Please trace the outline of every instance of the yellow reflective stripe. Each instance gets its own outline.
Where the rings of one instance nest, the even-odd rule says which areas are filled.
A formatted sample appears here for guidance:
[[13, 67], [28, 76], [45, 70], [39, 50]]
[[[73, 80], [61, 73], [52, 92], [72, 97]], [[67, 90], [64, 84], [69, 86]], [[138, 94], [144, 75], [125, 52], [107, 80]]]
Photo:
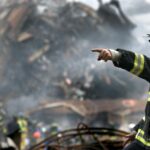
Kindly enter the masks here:
[[142, 129], [138, 129], [138, 131], [137, 135], [141, 134], [144, 135], [144, 131]]
[[147, 101], [150, 102], [150, 90], [148, 93]]
[[27, 122], [24, 120], [18, 120], [18, 123], [20, 128], [22, 132], [24, 132], [28, 130], [27, 127]]
[[[141, 142], [146, 146], [150, 146], [150, 142], [147, 141], [143, 138], [144, 132], [142, 129], [139, 129], [137, 134], [135, 138], [139, 141]], [[141, 133], [141, 137], [140, 135]]]
[[143, 143], [145, 146], [150, 146], [150, 142], [146, 141], [143, 137], [138, 136], [137, 138], [136, 136], [136, 139]]
[[129, 72], [134, 73], [138, 65], [138, 57], [137, 53], [135, 53], [135, 57], [133, 69]]
[[150, 97], [146, 100], [149, 102], [150, 102]]
[[137, 72], [138, 77], [143, 71], [144, 67], [144, 56], [142, 55], [140, 55], [141, 61], [140, 67], [138, 73]]
[[139, 55], [135, 53], [135, 57], [133, 69], [132, 68], [130, 72], [138, 76], [141, 74], [144, 68], [144, 56], [140, 54], [141, 55]]
[[143, 135], [144, 135], [144, 131], [142, 130], [139, 132]]

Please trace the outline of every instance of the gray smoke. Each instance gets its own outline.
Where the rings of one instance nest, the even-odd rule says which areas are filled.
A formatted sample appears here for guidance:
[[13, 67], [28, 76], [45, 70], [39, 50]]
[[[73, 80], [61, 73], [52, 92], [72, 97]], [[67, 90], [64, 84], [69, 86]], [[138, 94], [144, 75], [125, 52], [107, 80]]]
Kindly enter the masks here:
[[[101, 96], [103, 93], [103, 98], [117, 98], [113, 96], [118, 94], [118, 97], [143, 99], [148, 86], [146, 82], [130, 75], [130, 74], [122, 70], [114, 68], [112, 63], [97, 62], [95, 54], [91, 53], [90, 49], [97, 47], [119, 48], [123, 48], [150, 55], [148, 39], [144, 36], [149, 32], [149, 21], [148, 19], [150, 14], [148, 11], [144, 12], [144, 8], [141, 14], [137, 8], [141, 5], [140, 1], [134, 5], [136, 7], [131, 9], [129, 2], [122, 0], [121, 3], [125, 12], [137, 27], [130, 34], [118, 31], [120, 34], [115, 34], [116, 31], [112, 31], [112, 29], [108, 28], [108, 32], [103, 31], [103, 27], [98, 27], [97, 31], [101, 31], [103, 36], [101, 36], [93, 29], [91, 32], [89, 27], [88, 20], [84, 25], [84, 22], [74, 22], [78, 28], [79, 26], [86, 25], [81, 29], [86, 31], [82, 35], [80, 30], [69, 27], [69, 23], [74, 20], [70, 20], [64, 25], [62, 30], [59, 30], [57, 36], [54, 31], [49, 29], [46, 24], [42, 25], [40, 21], [34, 24], [38, 23], [36, 30], [34, 31], [38, 36], [38, 38], [32, 41], [27, 44], [12, 45], [11, 56], [7, 58], [8, 60], [5, 65], [10, 66], [5, 71], [5, 81], [1, 83], [0, 91], [8, 100], [5, 102], [8, 113], [12, 115], [18, 114], [20, 112], [25, 112], [29, 109], [38, 106], [41, 101], [48, 99], [61, 98], [65, 99], [63, 91], [60, 87], [64, 82], [64, 78], [70, 79], [77, 88], [85, 90], [84, 84], [87, 76], [89, 81], [85, 82], [90, 84], [92, 79], [93, 83], [92, 86], [101, 88]], [[50, 51], [42, 57], [35, 63], [28, 65], [25, 60], [36, 50], [43, 46], [42, 35], [46, 36], [50, 43]], [[94, 99], [96, 94], [94, 90], [87, 90], [87, 98]], [[94, 5], [92, 0], [87, 3], [92, 3], [96, 9], [98, 4], [94, 2]], [[41, 34], [41, 40], [38, 39], [41, 29], [45, 35]], [[110, 82], [106, 75], [113, 81], [112, 85], [111, 87]], [[65, 32], [65, 27], [70, 29], [69, 32]], [[60, 24], [56, 24], [56, 31]], [[58, 20], [63, 22], [63, 17]], [[49, 39], [51, 34], [52, 36], [53, 40]], [[11, 95], [7, 97], [7, 92]], [[98, 81], [104, 81], [104, 84]], [[79, 17], [77, 13], [75, 17]], [[63, 40], [64, 36], [66, 40]]]

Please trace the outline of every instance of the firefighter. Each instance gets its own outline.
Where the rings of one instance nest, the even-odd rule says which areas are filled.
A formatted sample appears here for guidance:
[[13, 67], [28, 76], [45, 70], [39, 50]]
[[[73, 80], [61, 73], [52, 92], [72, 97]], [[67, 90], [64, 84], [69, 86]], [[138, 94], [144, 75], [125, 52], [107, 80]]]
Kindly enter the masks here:
[[[106, 61], [111, 60], [115, 66], [126, 70], [135, 75], [149, 82], [150, 82], [150, 58], [142, 54], [138, 54], [133, 52], [121, 49], [115, 49], [117, 50], [102, 48], [95, 48], [97, 49], [93, 49], [92, 52], [96, 52], [99, 54], [98, 57], [98, 61], [102, 60]], [[134, 128], [132, 133], [128, 136], [128, 140], [127, 141], [134, 138], [134, 139], [129, 145], [124, 148], [124, 150], [145, 150], [150, 149], [150, 89], [149, 89], [146, 107], [145, 108], [145, 115]]]
[[9, 121], [6, 126], [6, 130], [7, 142], [8, 140], [10, 144], [8, 144], [10, 148], [11, 147], [12, 147], [16, 150], [20, 150], [21, 139], [21, 135], [20, 128], [15, 118], [11, 118], [13, 119]]
[[50, 127], [50, 134], [51, 136], [56, 135], [59, 131], [59, 125], [56, 123], [52, 123]]
[[[8, 135], [11, 135], [14, 133], [13, 131], [16, 131], [16, 127], [14, 130], [13, 126], [14, 128], [14, 124], [10, 125], [12, 126], [11, 130], [13, 127], [13, 130], [12, 129], [10, 133], [10, 130], [7, 130], [6, 121], [7, 119], [6, 112], [2, 103], [0, 103], [0, 148], [1, 150], [5, 150], [9, 149], [16, 150], [17, 148], [16, 144], [15, 143], [14, 139], [10, 139], [12, 138]], [[7, 135], [7, 133], [8, 133], [10, 134]]]
[[17, 122], [20, 128], [21, 132], [21, 146], [20, 144], [21, 150], [22, 150], [26, 149], [28, 144], [27, 142], [28, 136], [28, 122], [27, 118], [23, 115], [19, 115], [21, 116], [17, 117]]

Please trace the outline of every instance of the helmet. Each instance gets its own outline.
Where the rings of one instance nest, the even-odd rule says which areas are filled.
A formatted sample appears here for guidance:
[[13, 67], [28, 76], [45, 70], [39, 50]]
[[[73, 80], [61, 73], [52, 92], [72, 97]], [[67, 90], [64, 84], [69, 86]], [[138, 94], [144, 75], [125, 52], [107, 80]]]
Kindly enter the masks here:
[[20, 127], [19, 126], [15, 119], [14, 119], [9, 122], [8, 123], [6, 126], [6, 131], [7, 129], [6, 135], [9, 136], [20, 131]]

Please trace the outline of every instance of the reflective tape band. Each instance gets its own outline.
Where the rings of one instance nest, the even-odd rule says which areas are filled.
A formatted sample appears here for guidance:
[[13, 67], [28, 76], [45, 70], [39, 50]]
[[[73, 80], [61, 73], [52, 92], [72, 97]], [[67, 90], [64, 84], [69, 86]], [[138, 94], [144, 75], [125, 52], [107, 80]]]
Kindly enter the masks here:
[[142, 119], [145, 121], [145, 115]]
[[144, 55], [140, 55], [141, 59], [141, 62], [140, 69], [137, 75], [139, 75], [143, 72], [144, 68]]
[[21, 132], [25, 132], [28, 131], [27, 126], [27, 122], [24, 120], [18, 120], [18, 123], [21, 130]]
[[146, 146], [150, 146], [150, 142], [148, 142], [142, 137], [139, 136], [135, 138]]
[[142, 134], [140, 135], [144, 135], [144, 131], [141, 129], [137, 130], [140, 131], [138, 132]]
[[141, 55], [139, 55], [135, 53], [135, 57], [133, 69], [132, 68], [130, 72], [138, 76], [141, 74], [144, 68], [144, 56], [140, 54]]
[[150, 90], [148, 93], [147, 101], [150, 102]]
[[147, 101], [149, 101], [150, 103], [150, 97], [148, 97]]
[[136, 69], [137, 67], [138, 69], [138, 56], [135, 52], [135, 57], [134, 64], [133, 68], [130, 72], [134, 74], [134, 73]]
[[150, 142], [145, 140], [143, 137], [144, 133], [145, 132], [141, 129], [139, 129], [137, 134], [135, 138], [136, 139], [142, 143], [146, 146], [150, 146]]

